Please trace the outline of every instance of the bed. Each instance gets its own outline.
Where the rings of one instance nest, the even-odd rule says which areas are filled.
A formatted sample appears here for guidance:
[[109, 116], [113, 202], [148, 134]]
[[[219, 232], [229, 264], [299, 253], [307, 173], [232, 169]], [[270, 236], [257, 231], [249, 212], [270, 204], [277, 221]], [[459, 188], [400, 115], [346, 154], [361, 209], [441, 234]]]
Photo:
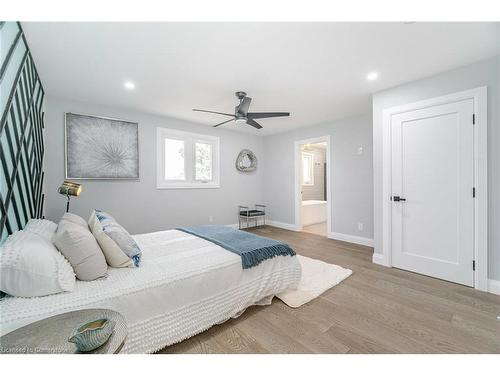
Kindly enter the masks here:
[[120, 312], [127, 320], [128, 334], [122, 353], [151, 353], [195, 335], [229, 319], [241, 315], [248, 306], [259, 304], [269, 304], [273, 296], [289, 289], [295, 289], [300, 281], [301, 269], [296, 256], [277, 256], [249, 269], [242, 269], [241, 257], [213, 243], [177, 229], [132, 236], [144, 252], [140, 268], [110, 268], [106, 278], [88, 282], [78, 281], [73, 292], [33, 298], [4, 297], [0, 302], [0, 330], [2, 335], [32, 322], [65, 312], [88, 308], [107, 308]]

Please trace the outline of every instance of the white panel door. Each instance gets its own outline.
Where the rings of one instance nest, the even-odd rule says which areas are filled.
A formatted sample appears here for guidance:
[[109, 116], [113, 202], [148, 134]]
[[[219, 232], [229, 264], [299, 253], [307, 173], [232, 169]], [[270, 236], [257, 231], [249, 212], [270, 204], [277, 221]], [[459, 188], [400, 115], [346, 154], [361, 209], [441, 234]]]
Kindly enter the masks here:
[[473, 184], [474, 179], [473, 148], [473, 101], [470, 99], [406, 112], [393, 116], [391, 120], [392, 146], [392, 264], [396, 267], [470, 286], [474, 283], [473, 273], [474, 213]]

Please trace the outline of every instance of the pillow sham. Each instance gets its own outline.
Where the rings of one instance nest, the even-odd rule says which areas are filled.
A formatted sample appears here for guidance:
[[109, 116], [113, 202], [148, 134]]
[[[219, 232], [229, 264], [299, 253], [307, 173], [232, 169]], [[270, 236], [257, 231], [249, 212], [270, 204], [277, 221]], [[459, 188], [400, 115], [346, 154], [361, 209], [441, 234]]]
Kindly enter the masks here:
[[81, 224], [75, 224], [73, 221], [65, 220], [64, 215], [58, 226], [57, 231], [54, 237], [54, 243], [59, 251], [63, 254], [72, 266], [77, 278], [80, 280], [88, 281], [97, 279], [107, 275], [107, 264], [105, 258], [101, 249], [95, 238], [86, 225], [82, 228]]
[[74, 214], [67, 212], [62, 216], [61, 221], [68, 221], [88, 229], [88, 223], [81, 217], [75, 214]]
[[98, 210], [94, 210], [89, 219], [89, 226], [104, 254], [107, 262], [112, 267], [138, 267], [140, 262], [141, 254], [141, 250], [127, 231], [120, 225], [116, 221], [112, 216], [103, 211]]
[[43, 219], [30, 219], [23, 230], [37, 234], [46, 239], [52, 242], [57, 229], [57, 224], [49, 220]]
[[20, 297], [33, 297], [49, 295], [73, 290], [75, 285], [75, 276], [71, 265], [52, 243], [45, 238], [33, 232], [23, 230], [16, 232], [9, 236], [0, 249], [0, 290], [10, 295]]

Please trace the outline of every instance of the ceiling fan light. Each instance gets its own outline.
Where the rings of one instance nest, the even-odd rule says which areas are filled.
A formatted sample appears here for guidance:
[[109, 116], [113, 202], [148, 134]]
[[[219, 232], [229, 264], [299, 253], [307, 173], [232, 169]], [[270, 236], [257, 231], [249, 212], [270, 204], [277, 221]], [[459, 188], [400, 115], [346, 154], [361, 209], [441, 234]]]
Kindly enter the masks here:
[[231, 117], [230, 119], [213, 125], [213, 127], [218, 127], [229, 122], [235, 121], [236, 124], [245, 125], [249, 125], [257, 129], [262, 129], [262, 126], [255, 120], [264, 118], [279, 117], [289, 116], [291, 114], [288, 112], [248, 112], [250, 104], [252, 100], [250, 97], [246, 96], [246, 93], [242, 92], [236, 92], [236, 95], [240, 102], [235, 108], [234, 114], [227, 113], [208, 110], [198, 109], [193, 109], [193, 111], [200, 112], [210, 113], [222, 115]]

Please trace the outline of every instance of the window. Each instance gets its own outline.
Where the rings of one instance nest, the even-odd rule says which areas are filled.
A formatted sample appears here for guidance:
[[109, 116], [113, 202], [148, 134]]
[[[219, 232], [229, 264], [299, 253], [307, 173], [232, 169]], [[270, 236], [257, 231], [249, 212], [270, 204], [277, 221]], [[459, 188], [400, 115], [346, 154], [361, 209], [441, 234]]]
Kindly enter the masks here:
[[164, 159], [165, 163], [164, 174], [164, 179], [171, 181], [185, 181], [185, 159], [184, 155], [185, 149], [185, 143], [183, 140], [164, 138]]
[[203, 142], [195, 142], [195, 181], [212, 181], [212, 162], [213, 158], [212, 153], [213, 153], [212, 148], [213, 148], [212, 144]]
[[211, 136], [197, 134], [163, 128], [157, 128], [157, 188], [161, 189], [190, 188], [219, 188], [219, 138]]
[[314, 161], [313, 154], [303, 152], [302, 155], [302, 184], [305, 185], [314, 185], [314, 175], [313, 171]]

